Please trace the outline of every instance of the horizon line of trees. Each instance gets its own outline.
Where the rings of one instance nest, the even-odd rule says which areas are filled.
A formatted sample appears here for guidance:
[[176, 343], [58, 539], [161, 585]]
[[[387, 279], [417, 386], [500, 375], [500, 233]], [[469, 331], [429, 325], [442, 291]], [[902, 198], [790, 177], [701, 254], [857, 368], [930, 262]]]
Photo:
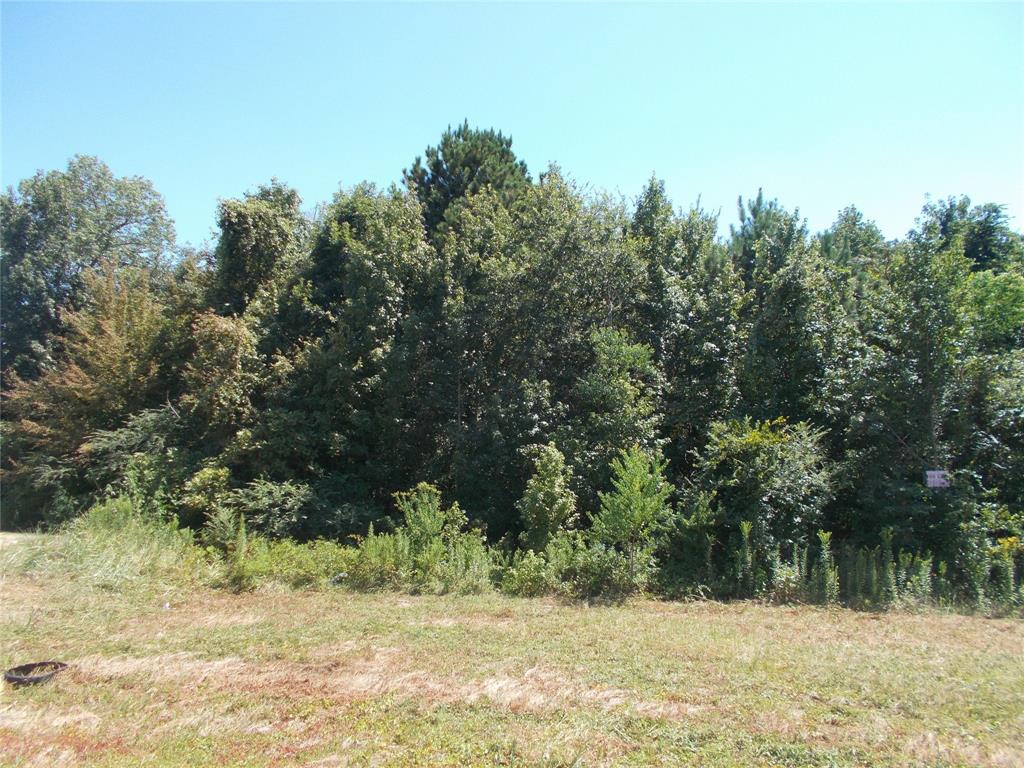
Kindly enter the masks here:
[[[697, 207], [677, 211], [653, 177], [632, 206], [604, 195], [586, 195], [554, 165], [533, 178], [502, 133], [462, 125], [448, 131], [404, 172], [405, 187], [357, 184], [312, 217], [302, 214], [298, 192], [275, 181], [217, 206], [218, 242], [211, 250], [178, 250], [162, 199], [146, 179], [117, 177], [97, 158], [74, 157], [64, 171], [41, 172], [0, 196], [0, 329], [3, 526], [58, 524], [120, 488], [146, 494], [188, 527], [224, 526], [243, 515], [249, 528], [272, 537], [345, 539], [398, 524], [394, 495], [428, 481], [494, 544], [540, 556], [561, 531], [596, 536], [629, 576], [656, 572], [663, 583], [705, 584], [723, 594], [755, 593], [776, 581], [784, 564], [837, 547], [890, 549], [947, 570], [950, 583], [975, 592], [1005, 570], [1020, 572], [1024, 523], [1024, 240], [999, 205], [954, 197], [928, 202], [908, 236], [890, 241], [854, 207], [844, 209], [829, 229], [812, 235], [799, 215], [761, 194], [739, 202], [739, 224], [720, 237], [717, 217]], [[951, 488], [927, 488], [925, 471], [948, 470]]]

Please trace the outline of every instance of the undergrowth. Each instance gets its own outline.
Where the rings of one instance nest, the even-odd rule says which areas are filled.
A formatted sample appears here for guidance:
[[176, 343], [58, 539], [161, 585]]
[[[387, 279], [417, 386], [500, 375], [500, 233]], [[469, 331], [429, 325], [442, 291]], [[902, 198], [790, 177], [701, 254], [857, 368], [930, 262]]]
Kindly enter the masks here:
[[128, 497], [121, 496], [105, 500], [93, 506], [81, 516], [63, 525], [56, 535], [41, 537], [6, 550], [0, 563], [3, 573], [15, 573], [68, 579], [102, 589], [123, 591], [132, 587], [148, 587], [206, 581], [216, 569], [216, 563], [194, 541], [192, 532], [170, 521], [141, 513]]
[[[504, 550], [488, 545], [480, 532], [470, 528], [458, 504], [444, 509], [437, 488], [424, 483], [395, 497], [403, 520], [389, 532], [371, 532], [350, 545], [322, 539], [305, 543], [247, 533], [244, 515], [239, 515], [218, 537], [196, 536], [129, 494], [105, 499], [51, 535], [35, 537], [0, 553], [0, 573], [63, 579], [92, 588], [120, 592], [176, 589], [199, 584], [242, 591], [272, 587], [291, 589], [346, 589], [359, 592], [388, 591], [416, 594], [478, 594], [496, 590], [517, 597], [553, 596], [575, 600], [617, 600], [652, 589], [667, 594], [656, 561], [649, 556], [631, 563], [624, 552], [578, 531], [556, 531], [542, 550]], [[790, 562], [773, 553], [770, 579], [762, 590], [751, 590], [749, 597], [780, 603], [842, 604], [858, 609], [910, 611], [952, 609], [995, 615], [1020, 615], [1022, 590], [1015, 583], [1009, 544], [995, 554], [1005, 571], [977, 605], [957, 600], [942, 572], [932, 575], [930, 559], [890, 554], [888, 542], [878, 551], [845, 551], [839, 559], [832, 556], [827, 535], [822, 535], [820, 551], [810, 560], [807, 550], [795, 550]], [[737, 580], [743, 580], [743, 558], [738, 558]], [[678, 596], [709, 594], [698, 588]]]

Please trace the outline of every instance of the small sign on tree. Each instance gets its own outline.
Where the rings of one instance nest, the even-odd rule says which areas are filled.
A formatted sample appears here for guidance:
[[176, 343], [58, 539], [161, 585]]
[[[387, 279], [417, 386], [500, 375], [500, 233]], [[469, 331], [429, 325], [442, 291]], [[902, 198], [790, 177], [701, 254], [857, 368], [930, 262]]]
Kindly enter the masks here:
[[926, 485], [930, 488], [946, 488], [950, 487], [949, 473], [945, 470], [928, 470], [925, 472], [926, 478]]

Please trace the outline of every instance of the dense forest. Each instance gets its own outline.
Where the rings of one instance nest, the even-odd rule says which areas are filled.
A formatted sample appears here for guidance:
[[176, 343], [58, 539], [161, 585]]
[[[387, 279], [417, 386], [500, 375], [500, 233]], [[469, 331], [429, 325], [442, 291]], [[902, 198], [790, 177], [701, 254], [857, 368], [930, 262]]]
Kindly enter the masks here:
[[[118, 178], [97, 158], [75, 157], [63, 171], [40, 172], [2, 195], [3, 526], [55, 526], [110, 498], [125, 495], [226, 550], [246, 531], [267, 540], [337, 540], [398, 563], [398, 548], [420, 567], [428, 548], [451, 571], [469, 572], [483, 551], [509, 592], [536, 595], [570, 583], [575, 594], [799, 595], [877, 605], [907, 593], [971, 603], [1020, 600], [1024, 525], [1024, 240], [997, 203], [974, 205], [965, 197], [929, 201], [906, 238], [890, 241], [854, 207], [843, 209], [830, 229], [812, 234], [798, 212], [760, 193], [739, 201], [739, 224], [722, 233], [716, 211], [676, 209], [655, 177], [632, 203], [584, 191], [555, 166], [533, 176], [501, 133], [461, 125], [406, 168], [402, 187], [355, 186], [309, 215], [296, 192], [276, 180], [217, 206], [218, 240], [210, 250], [179, 248], [161, 196], [142, 178]], [[928, 470], [948, 472], [948, 487], [928, 487]]]

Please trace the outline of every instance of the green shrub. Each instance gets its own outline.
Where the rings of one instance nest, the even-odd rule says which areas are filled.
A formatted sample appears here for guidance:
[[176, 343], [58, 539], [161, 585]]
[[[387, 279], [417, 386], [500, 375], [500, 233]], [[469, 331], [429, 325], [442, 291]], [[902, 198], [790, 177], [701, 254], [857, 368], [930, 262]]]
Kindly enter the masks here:
[[736, 564], [737, 594], [741, 597], [753, 597], [755, 592], [754, 553], [754, 548], [751, 542], [751, 534], [754, 524], [750, 521], [744, 520], [739, 523], [740, 537], [740, 545], [735, 554]]
[[819, 556], [816, 571], [816, 589], [818, 599], [826, 605], [831, 605], [838, 602], [840, 593], [840, 583], [838, 570], [831, 549], [831, 532], [819, 530], [818, 537], [820, 545]]
[[420, 482], [412, 491], [394, 493], [397, 508], [402, 513], [405, 528], [409, 536], [413, 549], [417, 551], [440, 539], [456, 536], [468, 521], [456, 502], [446, 510], [442, 507], [440, 491], [431, 484]]
[[517, 551], [503, 573], [501, 583], [501, 590], [507, 594], [522, 597], [535, 597], [553, 592], [556, 585], [551, 576], [551, 569], [547, 560], [542, 554], [538, 554], [529, 549], [525, 551]]
[[970, 607], [984, 609], [987, 604], [986, 589], [988, 585], [990, 562], [988, 539], [985, 529], [976, 519], [961, 523], [960, 532], [961, 539], [956, 564], [961, 577], [961, 600]]
[[605, 552], [613, 549], [622, 554], [626, 562], [628, 578], [639, 588], [646, 584], [653, 561], [653, 552], [657, 544], [657, 536], [666, 530], [672, 512], [667, 500], [674, 489], [664, 478], [665, 462], [635, 447], [624, 451], [611, 463], [613, 491], [599, 494], [600, 506], [599, 512], [591, 518], [590, 541], [598, 546], [591, 555], [595, 562], [604, 562]]
[[245, 486], [231, 491], [226, 500], [227, 504], [245, 514], [253, 529], [275, 538], [300, 535], [314, 494], [308, 485], [288, 481], [279, 483], [262, 478], [258, 478]]
[[411, 491], [395, 494], [396, 503], [403, 515], [404, 524], [393, 533], [377, 534], [372, 529], [360, 542], [347, 572], [346, 584], [357, 590], [402, 590], [417, 593], [468, 593], [485, 591], [491, 588], [491, 578], [495, 565], [494, 556], [477, 532], [463, 530], [467, 519], [456, 503], [447, 509], [442, 508], [440, 492], [432, 485], [421, 483]]
[[661, 559], [658, 576], [660, 589], [667, 596], [676, 596], [704, 594], [720, 591], [714, 561], [714, 550], [717, 542], [713, 525], [712, 494], [696, 493], [684, 498], [681, 514], [677, 515], [675, 527], [666, 538], [659, 553]]
[[877, 587], [875, 598], [880, 605], [891, 605], [897, 597], [897, 587], [895, 573], [895, 565], [893, 551], [893, 532], [891, 528], [887, 528], [882, 531], [882, 542], [880, 552], [880, 560], [878, 574], [876, 581]]
[[625, 554], [600, 542], [593, 542], [575, 550], [573, 558], [562, 575], [566, 592], [573, 597], [583, 599], [598, 598], [616, 600], [642, 589], [646, 586], [655, 569], [654, 559], [648, 554], [642, 561], [630, 560]]
[[869, 595], [869, 553], [863, 548], [858, 548], [856, 554], [853, 565], [854, 572], [851, 579], [847, 597], [848, 602], [853, 606], [861, 606]]
[[705, 528], [715, 530], [717, 539], [728, 543], [720, 555], [720, 571], [733, 567], [744, 545], [740, 528], [742, 520], [754, 523], [749, 542], [753, 563], [744, 576], [747, 580], [741, 587], [741, 594], [752, 594], [760, 586], [749, 583], [761, 581], [758, 572], [767, 574], [771, 566], [767, 561], [775, 545], [805, 544], [823, 520], [824, 508], [833, 496], [831, 470], [822, 446], [824, 434], [805, 423], [788, 424], [783, 418], [757, 423], [748, 419], [716, 422], [711, 425], [707, 444], [696, 458], [695, 471], [688, 492], [690, 507], [702, 496], [710, 506], [702, 523]]
[[444, 554], [430, 574], [434, 577], [424, 584], [422, 591], [428, 591], [434, 593], [476, 594], [490, 591], [493, 587], [493, 578], [496, 566], [493, 554], [486, 544], [483, 536], [471, 531], [452, 538], [446, 544]]
[[413, 558], [409, 535], [401, 528], [393, 534], [376, 534], [371, 526], [368, 535], [359, 542], [356, 555], [347, 572], [346, 584], [357, 590], [368, 591], [383, 589], [399, 590], [408, 588], [412, 584]]
[[[230, 471], [224, 467], [208, 466], [199, 470], [184, 483], [175, 500], [183, 524], [199, 527], [203, 526], [212, 518], [226, 508], [230, 484]], [[218, 531], [214, 534], [216, 541], [209, 542], [220, 545], [222, 532]], [[235, 525], [230, 526], [233, 532]]]
[[225, 553], [232, 553], [235, 548], [241, 517], [235, 508], [220, 505], [211, 507], [207, 514], [206, 520], [200, 532], [200, 538], [203, 544]]
[[767, 597], [773, 602], [783, 604], [791, 604], [805, 602], [808, 596], [806, 584], [801, 572], [801, 547], [794, 547], [791, 563], [783, 561], [777, 548], [772, 553], [772, 571], [771, 588]]
[[575, 520], [577, 499], [575, 493], [571, 490], [572, 472], [565, 462], [564, 456], [553, 444], [529, 446], [524, 452], [531, 457], [534, 463], [534, 473], [528, 481], [524, 494], [516, 505], [524, 525], [523, 544], [529, 548], [540, 552], [546, 547], [551, 537], [573, 524]]
[[1020, 548], [1020, 538], [1015, 537], [1005, 537], [998, 539], [997, 544], [991, 551], [991, 583], [990, 590], [992, 598], [995, 602], [1004, 607], [1009, 607], [1019, 603], [1020, 595], [1015, 584], [1015, 565], [1014, 556]]
[[935, 588], [932, 570], [932, 560], [930, 556], [926, 555], [921, 556], [910, 553], [900, 552], [897, 574], [897, 605], [902, 608], [922, 608], [932, 604], [935, 598]]
[[278, 583], [294, 588], [321, 587], [349, 571], [356, 554], [355, 550], [335, 542], [322, 540], [306, 543], [298, 543], [291, 540], [269, 540], [261, 536], [247, 537], [245, 545], [233, 554], [229, 581], [238, 589], [249, 589], [267, 583]]

